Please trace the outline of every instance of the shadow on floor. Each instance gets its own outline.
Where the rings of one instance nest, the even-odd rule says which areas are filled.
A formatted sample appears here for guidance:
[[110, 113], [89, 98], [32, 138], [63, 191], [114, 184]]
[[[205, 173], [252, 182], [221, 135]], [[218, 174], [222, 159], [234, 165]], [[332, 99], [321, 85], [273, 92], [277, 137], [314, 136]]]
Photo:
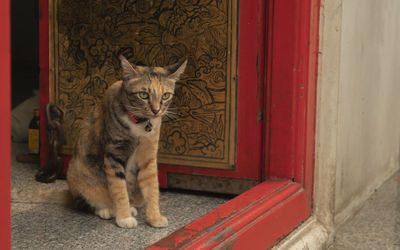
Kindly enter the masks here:
[[338, 229], [336, 234], [334, 244], [328, 250], [366, 250], [370, 249], [385, 250], [400, 250], [400, 172], [397, 172], [382, 185], [365, 203], [359, 212]]

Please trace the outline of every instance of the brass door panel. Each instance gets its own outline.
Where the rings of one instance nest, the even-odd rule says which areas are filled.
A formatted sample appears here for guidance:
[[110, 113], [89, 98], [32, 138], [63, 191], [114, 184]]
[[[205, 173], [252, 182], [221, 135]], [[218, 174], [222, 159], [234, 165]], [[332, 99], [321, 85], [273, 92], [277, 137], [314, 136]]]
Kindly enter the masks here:
[[188, 58], [189, 62], [181, 80], [177, 83], [172, 111], [176, 112], [176, 117], [164, 119], [161, 134], [159, 152], [159, 163], [178, 165], [232, 169], [235, 163], [236, 125], [237, 0], [70, 0], [56, 0], [50, 2], [50, 101], [56, 104], [65, 111], [65, 129], [68, 136], [68, 146], [63, 148], [64, 154], [69, 154], [78, 132], [81, 121], [100, 99], [109, 85], [120, 79], [120, 65], [118, 57], [121, 53], [131, 62], [144, 65], [163, 66]]

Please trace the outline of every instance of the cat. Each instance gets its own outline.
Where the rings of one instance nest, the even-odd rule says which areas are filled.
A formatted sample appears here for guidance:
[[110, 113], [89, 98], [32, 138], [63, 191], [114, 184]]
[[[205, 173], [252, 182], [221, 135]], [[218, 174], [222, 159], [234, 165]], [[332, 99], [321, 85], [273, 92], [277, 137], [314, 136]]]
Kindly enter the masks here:
[[187, 64], [187, 60], [180, 64], [176, 64], [164, 67], [156, 67], [138, 66], [131, 64], [125, 57], [120, 56], [122, 71], [122, 81], [117, 81], [108, 88], [104, 95], [103, 99], [88, 116], [82, 125], [67, 172], [67, 180], [70, 192], [76, 201], [80, 201], [88, 205], [95, 214], [104, 219], [109, 219], [114, 217], [118, 226], [124, 228], [132, 228], [137, 226], [137, 221], [134, 217], [137, 213], [136, 208], [146, 204], [146, 220], [152, 227], [167, 227], [168, 219], [160, 214], [159, 201], [159, 192], [157, 166], [157, 154], [162, 116], [166, 114], [173, 97], [176, 82], [184, 71]]

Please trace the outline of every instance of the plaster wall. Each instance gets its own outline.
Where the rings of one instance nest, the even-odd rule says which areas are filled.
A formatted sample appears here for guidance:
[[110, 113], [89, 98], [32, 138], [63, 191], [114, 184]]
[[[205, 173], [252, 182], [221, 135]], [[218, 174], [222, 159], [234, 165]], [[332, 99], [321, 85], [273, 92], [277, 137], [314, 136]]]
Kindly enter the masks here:
[[400, 0], [343, 0], [342, 5], [342, 21], [341, 32], [340, 69], [338, 89], [337, 147], [335, 201], [335, 224], [341, 223], [357, 209], [366, 198], [398, 168], [399, 164], [400, 120], [400, 17]]

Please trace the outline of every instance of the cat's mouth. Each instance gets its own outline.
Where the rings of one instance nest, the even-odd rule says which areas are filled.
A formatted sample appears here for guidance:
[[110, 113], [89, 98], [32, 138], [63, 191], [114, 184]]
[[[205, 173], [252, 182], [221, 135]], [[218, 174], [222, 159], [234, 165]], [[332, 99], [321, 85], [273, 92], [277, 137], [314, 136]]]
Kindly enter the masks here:
[[150, 119], [153, 119], [161, 117], [164, 115], [164, 112], [161, 111], [155, 114], [153, 113], [155, 112], [149, 112], [147, 116], [146, 117]]

